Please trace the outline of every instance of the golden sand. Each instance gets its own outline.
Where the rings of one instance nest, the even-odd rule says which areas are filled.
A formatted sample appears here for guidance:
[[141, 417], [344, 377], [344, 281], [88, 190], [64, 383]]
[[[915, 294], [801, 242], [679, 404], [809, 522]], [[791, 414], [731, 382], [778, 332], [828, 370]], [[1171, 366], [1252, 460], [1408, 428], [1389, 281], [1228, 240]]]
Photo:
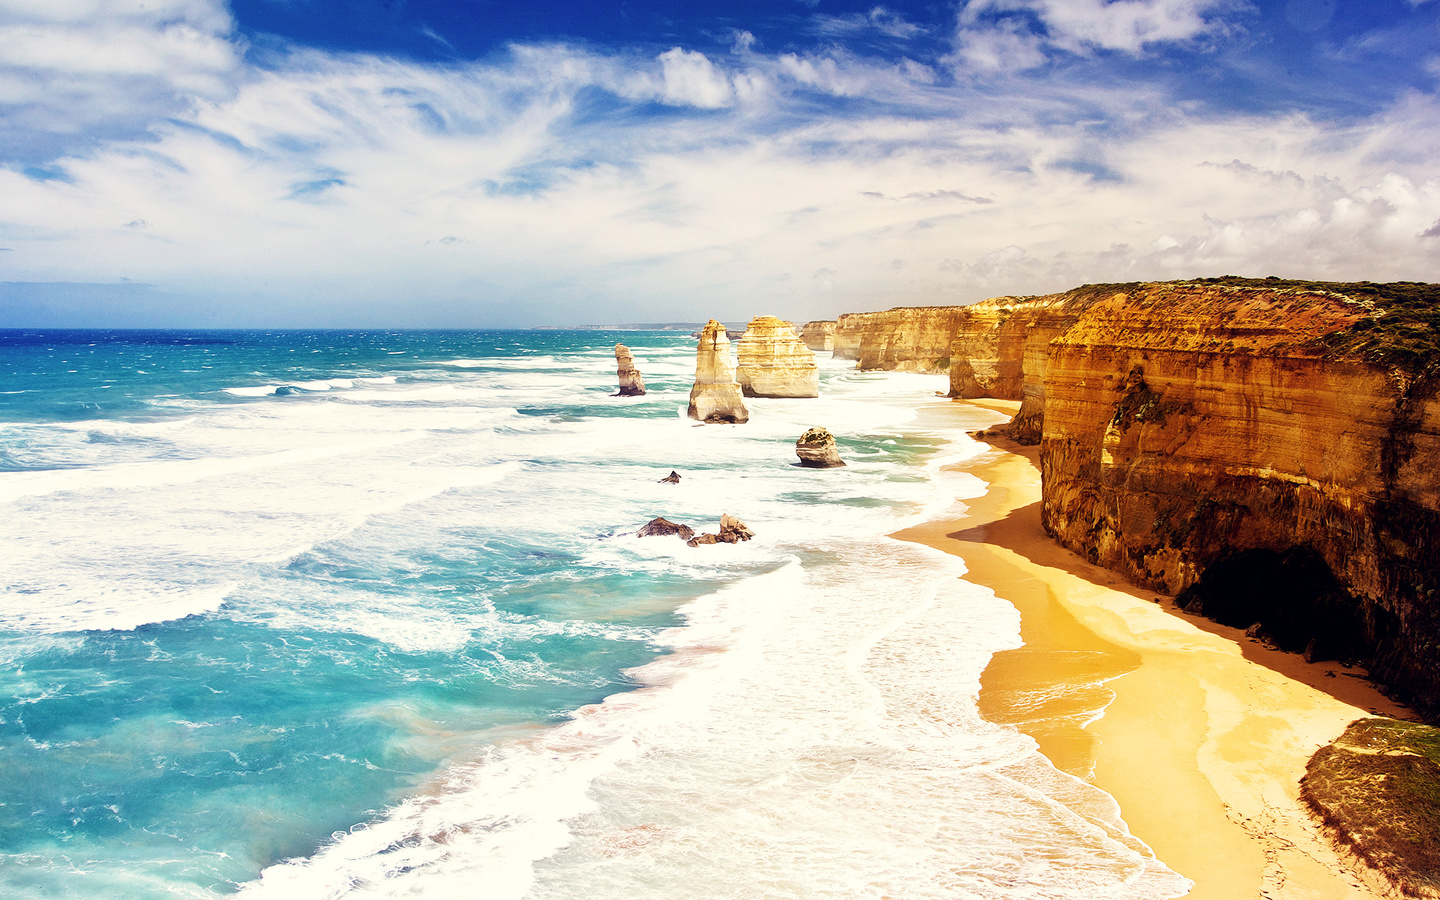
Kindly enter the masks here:
[[[1324, 837], [1298, 801], [1298, 781], [1311, 754], [1366, 714], [1410, 715], [1364, 681], [1363, 671], [1329, 663], [1307, 664], [1297, 655], [1270, 650], [1233, 629], [1180, 613], [1168, 597], [1136, 588], [1057, 545], [1040, 529], [1038, 451], [999, 439], [988, 452], [959, 466], [989, 483], [987, 495], [970, 501], [960, 519], [912, 528], [895, 535], [960, 556], [969, 571], [964, 580], [989, 588], [1021, 610], [1023, 648], [997, 653], [984, 675], [980, 699], [982, 714], [1032, 736], [1055, 766], [1090, 781], [1116, 798], [1131, 832], [1150, 846], [1165, 864], [1196, 882], [1190, 897], [1211, 900], [1332, 900], [1388, 896], [1377, 877], [1360, 872]], [[1012, 412], [1016, 405], [987, 400], [985, 407]]]

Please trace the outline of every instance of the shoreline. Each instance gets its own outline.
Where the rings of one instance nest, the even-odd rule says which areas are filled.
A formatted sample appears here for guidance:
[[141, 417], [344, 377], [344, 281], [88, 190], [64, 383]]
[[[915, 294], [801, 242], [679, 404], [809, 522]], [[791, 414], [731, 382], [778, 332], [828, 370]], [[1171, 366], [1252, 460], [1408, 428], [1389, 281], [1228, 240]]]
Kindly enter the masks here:
[[[1115, 573], [1094, 566], [1054, 542], [1040, 527], [1038, 449], [990, 437], [988, 450], [956, 466], [988, 483], [986, 495], [968, 500], [961, 516], [908, 528], [892, 535], [961, 557], [968, 571], [963, 580], [989, 588], [1020, 610], [1024, 647], [995, 654], [982, 679], [979, 702], [984, 717], [1027, 733], [1056, 767], [1088, 781], [1116, 798], [1126, 825], [1167, 865], [1196, 883], [1188, 896], [1197, 900], [1238, 900], [1253, 897], [1329, 900], [1394, 896], [1381, 876], [1352, 863], [1331, 843], [1298, 800], [1298, 782], [1312, 753], [1339, 735], [1352, 720], [1372, 714], [1414, 718], [1408, 709], [1385, 697], [1356, 670], [1331, 662], [1305, 663], [1299, 655], [1269, 649], [1234, 629], [1180, 612], [1169, 597], [1135, 587]], [[1019, 405], [1008, 401], [969, 402], [1007, 414]]]

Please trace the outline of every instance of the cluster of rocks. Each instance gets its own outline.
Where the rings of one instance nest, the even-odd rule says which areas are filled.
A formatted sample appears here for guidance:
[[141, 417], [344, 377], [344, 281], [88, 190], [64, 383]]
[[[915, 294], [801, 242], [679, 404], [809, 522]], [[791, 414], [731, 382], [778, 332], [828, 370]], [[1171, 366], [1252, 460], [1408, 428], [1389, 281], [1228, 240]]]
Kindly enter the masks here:
[[697, 535], [690, 526], [672, 522], [662, 517], [658, 517], [645, 525], [637, 533], [637, 537], [664, 536], [676, 536], [686, 541], [687, 545], [691, 547], [721, 543], [736, 543], [751, 540], [755, 534], [739, 519], [729, 514], [722, 514], [718, 533], [705, 533]]

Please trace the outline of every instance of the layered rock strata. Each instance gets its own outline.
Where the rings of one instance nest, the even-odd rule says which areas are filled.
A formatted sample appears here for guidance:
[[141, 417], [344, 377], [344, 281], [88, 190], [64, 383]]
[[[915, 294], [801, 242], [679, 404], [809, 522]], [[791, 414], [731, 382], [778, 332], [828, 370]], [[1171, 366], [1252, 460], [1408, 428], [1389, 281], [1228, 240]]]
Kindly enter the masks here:
[[856, 359], [858, 369], [937, 373], [945, 373], [950, 367], [951, 346], [960, 322], [965, 316], [965, 307], [918, 307], [893, 309], [881, 312], [844, 314], [837, 319], [833, 357], [843, 359]]
[[[1440, 400], [1440, 285], [1333, 284], [1228, 278], [1169, 283], [1093, 285], [1043, 297], [993, 299], [969, 307], [890, 310], [839, 317], [835, 353], [857, 359], [859, 366], [933, 372], [946, 356], [952, 396], [1020, 399], [1021, 405], [1008, 433], [1021, 443], [1040, 443], [1044, 526], [1062, 544], [1144, 586], [1184, 595], [1193, 608], [1242, 626], [1254, 623], [1287, 647], [1368, 659], [1373, 676], [1396, 689], [1431, 719], [1440, 717]], [[1243, 582], [1295, 586], [1300, 595], [1238, 597], [1223, 584]], [[943, 355], [936, 346], [949, 328], [952, 341]], [[1217, 563], [1209, 584], [1196, 584]]]
[[615, 355], [617, 363], [617, 374], [619, 385], [617, 396], [637, 396], [644, 395], [646, 391], [643, 379], [638, 369], [635, 365], [632, 353], [625, 345], [617, 343], [615, 347]]
[[730, 358], [730, 345], [725, 326], [711, 319], [700, 333], [697, 346], [695, 379], [690, 396], [688, 417], [707, 423], [727, 423], [740, 424], [748, 421], [749, 413], [743, 401], [740, 386], [736, 380]]
[[[952, 393], [1013, 396], [1013, 368], [1018, 345], [1022, 406], [1010, 430], [1017, 439], [1039, 442], [1044, 493], [1041, 522], [1060, 543], [1142, 585], [1183, 595], [1195, 608], [1243, 627], [1253, 621], [1291, 647], [1367, 658], [1375, 678], [1397, 689], [1428, 716], [1440, 716], [1440, 383], [1440, 286], [1344, 285], [1215, 278], [1196, 282], [1094, 286], [1048, 297], [978, 304], [957, 333], [955, 355], [967, 356], [972, 373], [995, 372], [990, 385], [952, 360]], [[1236, 600], [1196, 583], [1217, 564], [1212, 582], [1295, 584], [1292, 571], [1305, 571], [1305, 599]]]
[[842, 467], [846, 465], [840, 456], [834, 436], [824, 427], [813, 427], [804, 432], [797, 441], [795, 450], [802, 467], [819, 468], [827, 468]]
[[835, 343], [836, 322], [832, 320], [818, 320], [805, 323], [802, 327], [800, 334], [802, 340], [811, 351], [833, 351]]
[[740, 385], [743, 396], [771, 398], [813, 398], [819, 396], [818, 370], [813, 353], [798, 337], [793, 324], [772, 316], [760, 316], [752, 319], [737, 346], [738, 363], [736, 369], [736, 380]]

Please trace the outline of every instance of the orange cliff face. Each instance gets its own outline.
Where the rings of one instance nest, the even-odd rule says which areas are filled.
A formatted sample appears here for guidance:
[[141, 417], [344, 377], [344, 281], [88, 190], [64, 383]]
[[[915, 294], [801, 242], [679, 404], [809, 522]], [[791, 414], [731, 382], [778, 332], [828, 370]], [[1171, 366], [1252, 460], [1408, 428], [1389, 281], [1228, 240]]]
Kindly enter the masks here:
[[935, 373], [945, 373], [950, 365], [951, 346], [960, 322], [965, 316], [964, 307], [922, 307], [918, 308], [898, 308], [880, 312], [843, 314], [837, 319], [832, 356], [838, 359], [856, 359], [858, 369]]
[[[1062, 545], [1145, 586], [1203, 600], [1207, 584], [1239, 571], [1241, 588], [1280, 581], [1284, 599], [1211, 597], [1188, 607], [1242, 628], [1256, 621], [1278, 638], [1294, 632], [1303, 648], [1368, 659], [1377, 679], [1398, 689], [1430, 717], [1440, 717], [1440, 399], [1440, 286], [1327, 284], [1219, 278], [1210, 281], [1096, 286], [1031, 299], [1000, 298], [952, 312], [951, 396], [1022, 399], [1010, 434], [1023, 443], [1039, 443], [1043, 485], [1042, 524]], [[876, 348], [868, 357], [885, 361], [878, 318], [859, 330]], [[1315, 578], [1286, 575], [1294, 559], [1314, 561]], [[863, 337], [857, 358], [867, 358]]]

